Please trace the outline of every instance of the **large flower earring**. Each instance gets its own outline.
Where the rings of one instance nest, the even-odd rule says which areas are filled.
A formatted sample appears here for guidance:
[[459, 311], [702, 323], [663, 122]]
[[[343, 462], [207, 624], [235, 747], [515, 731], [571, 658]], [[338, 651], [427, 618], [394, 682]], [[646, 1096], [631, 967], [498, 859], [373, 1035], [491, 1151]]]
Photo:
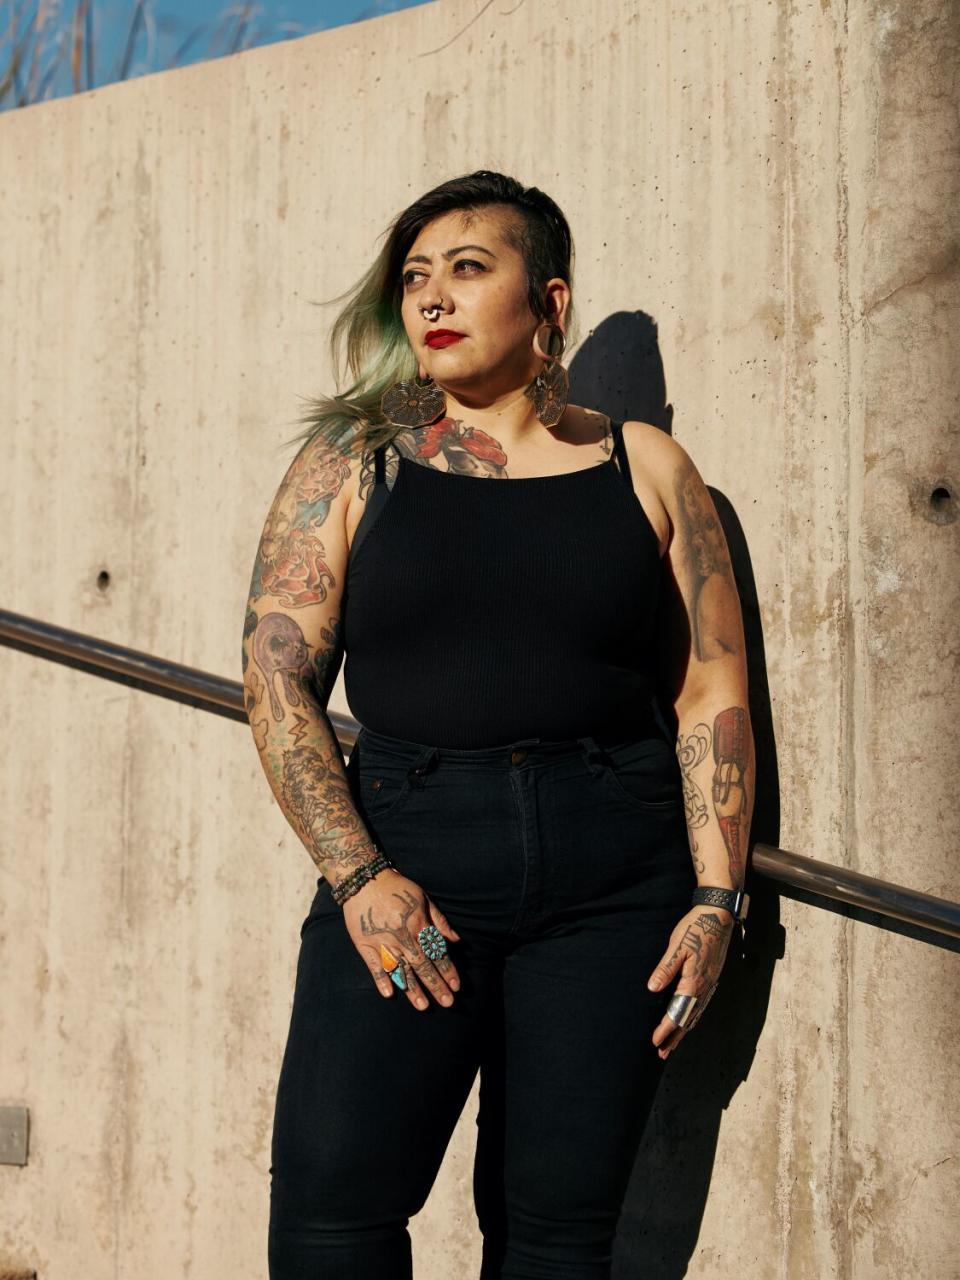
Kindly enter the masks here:
[[[544, 352], [539, 343], [540, 325], [534, 335], [534, 352], [546, 363], [525, 391], [526, 396], [533, 402], [538, 418], [545, 427], [551, 428], [557, 424], [565, 411], [569, 396], [569, 378], [566, 370], [560, 362], [565, 346], [565, 335], [557, 322], [545, 322], [549, 327], [548, 351]], [[559, 335], [559, 350], [552, 350], [556, 343], [555, 335]]]
[[420, 427], [433, 422], [446, 409], [446, 400], [442, 390], [429, 375], [421, 376], [419, 364], [418, 371], [413, 379], [395, 383], [384, 392], [381, 398], [381, 412], [387, 421], [397, 426]]

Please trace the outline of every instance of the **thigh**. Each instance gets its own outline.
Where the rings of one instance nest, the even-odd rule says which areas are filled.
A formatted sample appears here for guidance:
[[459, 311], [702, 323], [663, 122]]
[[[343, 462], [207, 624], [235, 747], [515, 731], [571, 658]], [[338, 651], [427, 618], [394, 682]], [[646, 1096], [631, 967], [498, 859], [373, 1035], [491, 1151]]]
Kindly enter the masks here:
[[505, 964], [502, 1087], [505, 1222], [508, 1242], [506, 1274], [606, 1276], [616, 1226], [642, 1134], [665, 1065], [651, 1040], [672, 992], [650, 992], [646, 985], [688, 903], [696, 879], [690, 858], [681, 790], [666, 749], [658, 744], [627, 744], [594, 771], [566, 767], [545, 771], [537, 785], [537, 827], [543, 871], [539, 910]]
[[431, 1000], [426, 1011], [418, 1011], [400, 991], [387, 999], [378, 992], [343, 923], [339, 909], [322, 889], [303, 927], [289, 1031], [278, 1082], [272, 1142], [271, 1201], [273, 1228], [295, 1221], [323, 1226], [414, 1215], [423, 1206], [478, 1069], [480, 1031], [476, 1023], [485, 998], [482, 980], [464, 986], [449, 1009]]
[[504, 975], [504, 1119], [505, 1187], [513, 1212], [555, 1222], [562, 1239], [563, 1224], [572, 1224], [574, 1241], [580, 1226], [591, 1223], [612, 1235], [645, 1123], [664, 1067], [651, 1038], [669, 999], [669, 993], [650, 993], [645, 983], [667, 945], [673, 924], [647, 922], [644, 911], [615, 910], [559, 926], [524, 944], [509, 958]]

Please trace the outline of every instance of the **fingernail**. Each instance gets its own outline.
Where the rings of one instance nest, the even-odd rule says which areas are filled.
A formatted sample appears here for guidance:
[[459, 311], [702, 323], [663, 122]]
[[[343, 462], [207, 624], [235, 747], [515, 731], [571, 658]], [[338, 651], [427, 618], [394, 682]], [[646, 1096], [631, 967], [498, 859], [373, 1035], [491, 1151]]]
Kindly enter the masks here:
[[449, 985], [452, 990], [460, 990], [460, 983], [455, 980], [450, 980]]
[[648, 988], [651, 990], [658, 990], [661, 985], [660, 978], [651, 978], [648, 983]]

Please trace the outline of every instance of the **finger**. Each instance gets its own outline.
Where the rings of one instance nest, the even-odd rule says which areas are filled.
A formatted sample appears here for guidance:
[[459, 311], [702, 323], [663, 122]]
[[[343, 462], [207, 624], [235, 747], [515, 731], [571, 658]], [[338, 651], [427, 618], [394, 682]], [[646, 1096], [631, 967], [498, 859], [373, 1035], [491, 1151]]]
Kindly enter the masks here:
[[460, 936], [437, 905], [431, 900], [429, 900], [429, 911], [432, 921], [448, 939], [455, 941], [461, 941]]
[[[704, 990], [691, 1011], [687, 1020], [682, 1028], [672, 1023], [673, 1031], [668, 1033], [659, 1043], [658, 1051], [661, 1058], [665, 1058], [696, 1025], [703, 1014], [719, 983], [715, 982]], [[654, 1042], [657, 1043], [657, 1036], [665, 1022], [671, 1022], [666, 1017], [654, 1033]]]
[[690, 1021], [682, 1028], [668, 1020], [667, 1024], [668, 1030], [658, 1042], [656, 1036], [660, 1031], [663, 1023], [654, 1034], [654, 1042], [657, 1048], [658, 1054], [661, 1058], [666, 1058], [678, 1045], [690, 1030]]
[[674, 1033], [669, 1039], [659, 1046], [657, 1051], [660, 1058], [665, 1060], [678, 1046], [680, 1042], [685, 1036], [687, 1032], [686, 1028], [681, 1029], [677, 1028]]
[[677, 1022], [665, 1012], [661, 1021], [655, 1029], [652, 1038], [655, 1045], [663, 1047], [666, 1042], [672, 1038], [676, 1039], [675, 1034], [678, 1030], [684, 1030], [688, 1028], [699, 1004], [699, 991], [696, 982], [681, 977], [673, 994], [678, 995], [690, 995], [698, 998], [690, 1011], [684, 1028], [680, 1028]]
[[665, 1016], [655, 1029], [652, 1038], [653, 1044], [659, 1048], [676, 1042], [679, 1038], [677, 1032], [682, 1033], [689, 1029], [689, 1020], [685, 1027], [680, 1028], [676, 1022]]
[[460, 987], [460, 980], [459, 975], [452, 960], [448, 954], [433, 962], [438, 972], [440, 973], [447, 984], [449, 989], [457, 991]]
[[648, 990], [661, 990], [670, 982], [680, 969], [682, 962], [682, 952], [679, 946], [672, 951], [666, 951], [648, 980]]
[[692, 1012], [685, 1029], [688, 1031], [692, 1029], [702, 1016], [717, 987], [718, 983], [713, 983], [704, 993]]
[[375, 961], [371, 961], [365, 953], [364, 959], [374, 979], [375, 984], [380, 994], [388, 998], [392, 997], [396, 988], [387, 971]]
[[396, 967], [396, 958], [385, 948], [378, 948], [370, 944], [355, 944], [358, 951], [371, 974], [379, 992], [386, 997], [392, 997], [395, 987], [391, 980], [389, 970]]
[[441, 1005], [450, 1006], [453, 1002], [453, 997], [449, 988], [437, 969], [435, 962], [431, 960], [422, 951], [417, 955], [411, 955], [408, 962], [424, 986]]
[[420, 1010], [425, 1010], [428, 1006], [429, 1002], [413, 968], [408, 960], [404, 959], [403, 973], [407, 984], [407, 989], [406, 993], [410, 1003]]
[[[460, 986], [460, 978], [452, 959], [449, 954], [445, 955], [433, 962], [451, 990], [458, 990]], [[459, 941], [460, 937], [437, 906], [431, 899], [428, 903], [429, 913], [433, 923], [440, 929], [444, 936], [452, 941]]]
[[697, 987], [697, 966], [698, 958], [687, 939], [696, 935], [695, 923], [688, 923], [684, 928], [680, 939], [672, 949], [667, 951], [653, 972], [648, 982], [648, 988], [652, 990], [662, 990], [680, 971], [680, 981]]

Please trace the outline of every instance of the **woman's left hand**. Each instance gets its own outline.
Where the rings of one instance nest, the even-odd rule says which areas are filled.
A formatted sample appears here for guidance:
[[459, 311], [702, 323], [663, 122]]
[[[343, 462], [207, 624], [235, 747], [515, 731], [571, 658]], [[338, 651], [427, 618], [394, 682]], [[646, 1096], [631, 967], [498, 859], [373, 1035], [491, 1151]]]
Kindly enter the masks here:
[[698, 906], [683, 917], [672, 933], [667, 950], [648, 981], [650, 990], [662, 990], [679, 972], [680, 976], [674, 994], [688, 994], [696, 996], [697, 1000], [684, 1026], [680, 1028], [666, 1013], [651, 1037], [661, 1059], [665, 1059], [697, 1022], [704, 1010], [718, 983], [735, 923], [732, 913], [723, 908]]

